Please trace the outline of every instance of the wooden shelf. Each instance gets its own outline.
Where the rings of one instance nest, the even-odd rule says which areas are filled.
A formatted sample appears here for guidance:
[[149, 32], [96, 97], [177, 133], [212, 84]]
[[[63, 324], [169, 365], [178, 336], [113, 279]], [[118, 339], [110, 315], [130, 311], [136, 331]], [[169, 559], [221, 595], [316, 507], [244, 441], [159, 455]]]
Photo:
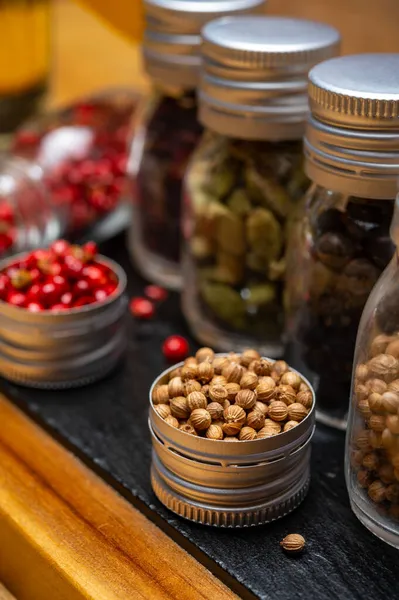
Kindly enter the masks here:
[[[160, 600], [231, 600], [237, 597], [205, 568], [176, 544], [164, 533], [110, 488], [79, 461], [39, 428], [4, 398], [0, 397], [0, 538], [0, 580], [21, 600], [139, 600], [143, 599]], [[0, 600], [9, 600], [10, 596], [0, 587]]]

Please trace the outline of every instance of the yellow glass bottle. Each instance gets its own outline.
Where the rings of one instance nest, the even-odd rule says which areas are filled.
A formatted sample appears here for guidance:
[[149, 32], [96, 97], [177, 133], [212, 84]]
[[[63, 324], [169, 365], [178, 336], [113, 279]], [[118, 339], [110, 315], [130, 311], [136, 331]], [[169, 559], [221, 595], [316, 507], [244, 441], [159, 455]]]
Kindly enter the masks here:
[[125, 36], [129, 40], [135, 42], [141, 41], [144, 30], [144, 24], [143, 5], [142, 0], [117, 0], [117, 2], [110, 2], [110, 0], [80, 0], [80, 4], [91, 10], [95, 14], [103, 20], [107, 26], [110, 26], [118, 32]]
[[50, 5], [50, 0], [3, 0], [0, 5], [0, 21], [2, 25], [2, 34], [0, 40], [0, 134], [5, 134], [14, 130], [20, 123], [34, 112], [46, 88], [50, 59], [49, 31]]

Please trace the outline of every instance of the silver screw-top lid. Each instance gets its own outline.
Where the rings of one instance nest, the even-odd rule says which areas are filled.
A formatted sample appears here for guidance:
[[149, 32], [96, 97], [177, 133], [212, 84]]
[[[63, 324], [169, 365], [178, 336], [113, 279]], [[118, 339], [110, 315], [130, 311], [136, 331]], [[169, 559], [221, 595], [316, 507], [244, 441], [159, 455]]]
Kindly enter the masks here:
[[253, 13], [263, 11], [266, 0], [144, 0], [146, 27], [143, 45], [143, 53], [146, 70], [152, 78], [162, 84], [182, 86], [187, 89], [197, 87], [200, 62], [201, 29], [208, 22], [219, 17], [229, 15]]
[[306, 171], [312, 180], [323, 187], [349, 195], [377, 199], [395, 198], [399, 170], [399, 54], [362, 54], [331, 59], [313, 68], [309, 75], [309, 94], [311, 113], [305, 137]]
[[309, 109], [307, 95], [307, 78], [309, 69], [317, 63], [338, 53], [340, 42], [340, 34], [335, 28], [321, 23], [299, 19], [261, 16], [238, 16], [219, 19], [206, 25], [202, 33], [203, 42], [202, 47], [203, 64], [200, 88], [200, 120], [204, 125], [221, 134], [249, 139], [265, 139], [276, 140], [299, 139], [304, 133]]

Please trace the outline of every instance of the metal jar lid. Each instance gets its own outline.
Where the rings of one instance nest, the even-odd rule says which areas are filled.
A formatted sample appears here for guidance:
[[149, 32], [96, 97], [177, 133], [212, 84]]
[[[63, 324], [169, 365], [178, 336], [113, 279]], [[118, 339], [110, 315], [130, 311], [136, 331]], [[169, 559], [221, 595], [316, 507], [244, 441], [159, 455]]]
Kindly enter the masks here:
[[150, 407], [149, 424], [152, 440], [152, 458], [151, 479], [153, 489], [158, 498], [166, 507], [183, 517], [201, 524], [232, 528], [259, 525], [281, 518], [293, 510], [303, 501], [309, 488], [311, 443], [315, 427], [315, 395], [309, 382], [298, 373], [313, 392], [313, 406], [307, 417], [291, 430], [268, 438], [230, 443], [191, 435], [169, 425], [157, 413], [152, 402], [152, 392], [155, 386], [167, 382], [171, 371], [183, 365], [182, 363], [167, 370], [156, 379], [150, 391]]
[[200, 46], [201, 40], [200, 33], [203, 26], [208, 22], [216, 18], [228, 15], [253, 13], [264, 10], [265, 0], [144, 0], [146, 24], [143, 46], [143, 51], [145, 66], [148, 73], [154, 80], [164, 85], [182, 86], [186, 89], [196, 87], [197, 83], [200, 64]]
[[277, 140], [300, 139], [304, 133], [309, 110], [307, 95], [307, 78], [309, 69], [317, 63], [338, 53], [340, 44], [340, 34], [334, 27], [320, 23], [301, 19], [260, 16], [240, 16], [220, 19], [206, 25], [202, 33], [203, 41], [202, 48], [203, 64], [200, 88], [200, 121], [212, 130], [224, 135], [248, 139], [262, 139]]
[[[102, 302], [58, 312], [45, 311], [37, 313], [0, 301], [0, 375], [18, 384], [29, 387], [47, 389], [63, 389], [81, 386], [103, 378], [117, 365], [125, 350], [127, 341], [126, 330], [126, 314], [127, 298], [125, 292], [127, 283], [125, 272], [117, 263], [100, 255], [97, 260], [111, 269], [118, 277], [118, 286], [114, 293]], [[2, 269], [17, 260], [19, 256], [14, 256], [9, 260], [0, 264]]]
[[344, 194], [376, 199], [394, 199], [399, 175], [399, 54], [362, 54], [331, 59], [313, 68], [309, 75], [309, 94], [311, 113], [305, 137], [306, 173], [316, 184]]

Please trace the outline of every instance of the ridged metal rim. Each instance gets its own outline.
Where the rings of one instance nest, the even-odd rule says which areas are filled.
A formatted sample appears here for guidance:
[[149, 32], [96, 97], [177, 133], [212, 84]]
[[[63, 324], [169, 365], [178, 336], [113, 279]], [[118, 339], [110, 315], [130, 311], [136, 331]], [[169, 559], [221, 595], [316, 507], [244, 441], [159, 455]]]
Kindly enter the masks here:
[[92, 376], [77, 378], [79, 379], [64, 381], [41, 381], [38, 379], [33, 379], [28, 376], [21, 375], [18, 371], [14, 371], [11, 367], [7, 366], [7, 373], [0, 375], [14, 384], [35, 389], [52, 390], [64, 390], [77, 388], [92, 384], [108, 376], [116, 367], [118, 363], [118, 359], [117, 359], [112, 361], [112, 362], [107, 369], [102, 369]]
[[161, 480], [152, 465], [151, 472], [151, 482], [153, 490], [159, 501], [174, 513], [186, 519], [199, 524], [230, 529], [241, 528], [247, 528], [267, 524], [285, 516], [297, 508], [305, 498], [308, 492], [310, 484], [310, 477], [309, 472], [306, 473], [300, 489], [293, 494], [289, 499], [271, 506], [259, 506], [255, 508], [238, 510], [234, 511], [207, 507], [195, 504], [172, 492]]
[[399, 53], [367, 53], [336, 57], [316, 65], [309, 73], [309, 93], [310, 107], [314, 116], [324, 122], [352, 129], [359, 129], [367, 131], [399, 131], [399, 80], [398, 76], [399, 58]]
[[354, 97], [323, 89], [310, 80], [308, 92], [312, 110], [317, 113], [318, 109], [330, 111], [344, 115], [356, 117], [362, 117], [370, 119], [370, 126], [372, 126], [372, 119], [379, 119], [390, 120], [399, 118], [399, 102], [394, 100], [385, 99], [376, 99], [363, 97]]
[[[205, 438], [197, 438], [185, 432], [172, 427], [161, 418], [156, 411], [152, 399], [152, 395], [154, 388], [174, 370], [184, 366], [184, 361], [165, 369], [154, 381], [149, 390], [150, 418], [154, 423], [157, 435], [162, 434], [161, 430], [164, 426], [170, 437], [176, 445], [191, 451], [198, 452], [198, 443], [209, 451], [210, 456], [214, 453], [219, 454], [222, 449], [226, 452], [221, 453], [231, 457], [233, 449], [231, 445], [221, 440], [213, 440]], [[255, 440], [239, 442], [240, 448], [246, 448], [246, 452], [241, 452], [247, 456], [255, 455], [280, 450], [295, 440], [296, 441], [300, 435], [304, 435], [307, 430], [313, 430], [312, 423], [314, 423], [316, 406], [316, 397], [312, 384], [300, 372], [290, 367], [290, 370], [299, 375], [303, 381], [307, 384], [312, 393], [313, 399], [312, 408], [306, 417], [295, 428], [272, 437]], [[215, 353], [216, 357], [228, 356], [228, 353]], [[273, 363], [277, 360], [266, 357], [262, 357]]]

